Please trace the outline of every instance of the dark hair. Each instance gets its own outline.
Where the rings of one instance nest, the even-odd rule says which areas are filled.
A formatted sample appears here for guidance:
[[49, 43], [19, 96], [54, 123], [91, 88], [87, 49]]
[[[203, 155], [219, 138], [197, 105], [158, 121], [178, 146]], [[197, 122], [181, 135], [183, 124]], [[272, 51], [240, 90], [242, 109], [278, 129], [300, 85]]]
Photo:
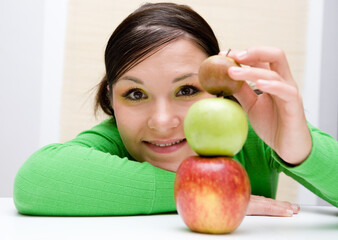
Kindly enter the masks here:
[[100, 83], [96, 97], [95, 113], [100, 106], [106, 114], [114, 116], [114, 113], [110, 103], [112, 86], [123, 74], [161, 48], [172, 41], [184, 37], [190, 39], [195, 43], [209, 56], [214, 55], [219, 53], [219, 47], [218, 42], [211, 28], [205, 20], [197, 13], [189, 7], [185, 5], [179, 5], [172, 3], [147, 3], [139, 8], [127, 17], [115, 30], [111, 36], [106, 47], [105, 54], [105, 63], [106, 73]]

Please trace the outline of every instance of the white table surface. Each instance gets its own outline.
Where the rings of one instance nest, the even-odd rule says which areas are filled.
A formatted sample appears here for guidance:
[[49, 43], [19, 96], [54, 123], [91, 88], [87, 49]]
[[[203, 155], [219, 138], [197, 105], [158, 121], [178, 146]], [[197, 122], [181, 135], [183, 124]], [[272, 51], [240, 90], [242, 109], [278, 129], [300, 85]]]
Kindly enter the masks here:
[[47, 239], [136, 239], [161, 240], [166, 239], [177, 240], [182, 239], [186, 240], [195, 239], [267, 239], [271, 240], [280, 239], [317, 239], [321, 240], [334, 239], [338, 240], [338, 209], [334, 207], [320, 206], [301, 206], [300, 213], [291, 217], [274, 217], [246, 216], [240, 226], [233, 233], [225, 235], [211, 235], [192, 232], [186, 227], [178, 214], [168, 214], [133, 216], [91, 217], [52, 217], [26, 216], [18, 214], [14, 206], [12, 198], [0, 198], [0, 240], [19, 239]]

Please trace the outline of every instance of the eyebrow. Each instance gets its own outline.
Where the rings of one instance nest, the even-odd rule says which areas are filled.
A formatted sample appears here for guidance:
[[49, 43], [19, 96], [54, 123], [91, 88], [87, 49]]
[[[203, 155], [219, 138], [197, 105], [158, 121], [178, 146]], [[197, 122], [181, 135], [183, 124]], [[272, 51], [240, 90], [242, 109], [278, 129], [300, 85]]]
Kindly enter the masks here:
[[143, 81], [142, 81], [139, 79], [132, 77], [126, 76], [124, 77], [123, 77], [119, 80], [127, 80], [132, 81], [139, 84], [144, 84]]
[[[198, 73], [186, 73], [188, 74], [184, 74], [175, 78], [174, 79], [172, 82], [175, 83], [179, 81], [181, 81], [192, 76], [198, 75]], [[125, 76], [120, 79], [121, 80], [127, 80], [132, 81], [139, 84], [143, 84], [145, 83], [141, 80], [140, 79], [128, 76]]]
[[186, 73], [188, 74], [184, 74], [180, 76], [175, 78], [173, 81], [173, 83], [183, 80], [192, 76], [198, 75], [198, 73]]

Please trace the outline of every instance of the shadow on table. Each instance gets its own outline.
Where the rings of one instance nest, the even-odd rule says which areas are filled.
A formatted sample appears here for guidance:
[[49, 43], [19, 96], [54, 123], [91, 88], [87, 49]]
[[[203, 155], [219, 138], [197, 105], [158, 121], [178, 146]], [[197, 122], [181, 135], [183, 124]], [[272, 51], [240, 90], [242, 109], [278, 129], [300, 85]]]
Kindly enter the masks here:
[[190, 234], [194, 234], [203, 236], [203, 235], [207, 236], [218, 237], [223, 237], [224, 239], [224, 236], [229, 235], [234, 236], [245, 235], [249, 232], [246, 230], [240, 229], [236, 229], [234, 232], [226, 234], [216, 234], [202, 233], [194, 231], [193, 231], [187, 227], [180, 227], [175, 229], [177, 231]]
[[332, 209], [320, 208], [309, 208], [303, 207], [305, 208], [301, 208], [302, 213], [303, 212], [314, 213], [324, 215], [330, 216], [334, 216], [338, 217], [338, 208], [334, 209], [337, 211], [332, 211]]

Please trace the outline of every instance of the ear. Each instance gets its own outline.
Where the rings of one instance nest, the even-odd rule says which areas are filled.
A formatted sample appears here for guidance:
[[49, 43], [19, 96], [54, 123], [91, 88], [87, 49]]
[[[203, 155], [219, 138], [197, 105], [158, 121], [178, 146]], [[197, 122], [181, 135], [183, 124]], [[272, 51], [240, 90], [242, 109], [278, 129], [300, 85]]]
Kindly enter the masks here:
[[108, 96], [107, 97], [109, 101], [109, 106], [112, 110], [113, 109], [112, 105], [113, 107], [113, 98], [110, 96], [112, 96], [111, 89], [108, 83], [107, 84], [106, 86], [107, 90], [107, 94]]

